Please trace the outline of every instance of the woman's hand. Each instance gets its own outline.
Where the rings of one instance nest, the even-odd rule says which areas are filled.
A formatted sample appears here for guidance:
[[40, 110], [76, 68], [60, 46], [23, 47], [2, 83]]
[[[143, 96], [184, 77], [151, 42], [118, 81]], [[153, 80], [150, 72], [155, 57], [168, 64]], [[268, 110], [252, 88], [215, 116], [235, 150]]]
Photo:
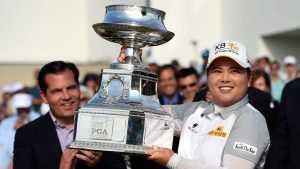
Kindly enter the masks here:
[[153, 147], [152, 152], [152, 154], [151, 155], [147, 157], [147, 159], [152, 160], [161, 165], [166, 166], [169, 160], [173, 155], [174, 154], [175, 154], [172, 150], [165, 148], [157, 147]]

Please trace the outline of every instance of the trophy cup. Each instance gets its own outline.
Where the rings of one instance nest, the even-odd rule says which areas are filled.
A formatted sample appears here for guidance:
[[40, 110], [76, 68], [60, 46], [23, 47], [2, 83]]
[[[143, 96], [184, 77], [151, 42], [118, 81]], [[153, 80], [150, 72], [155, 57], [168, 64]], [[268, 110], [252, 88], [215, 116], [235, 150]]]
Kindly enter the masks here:
[[74, 135], [73, 142], [68, 146], [71, 148], [113, 152], [128, 154], [150, 154], [150, 146], [158, 146], [167, 148], [171, 148], [173, 139], [174, 125], [173, 119], [161, 106], [157, 97], [157, 75], [151, 72], [148, 67], [142, 64], [138, 49], [147, 46], [154, 46], [164, 44], [174, 37], [174, 33], [167, 31], [163, 23], [165, 12], [153, 8], [127, 5], [112, 5], [106, 7], [106, 14], [102, 23], [94, 24], [93, 27], [97, 34], [109, 41], [121, 44], [125, 49], [125, 58], [123, 62], [110, 64], [109, 69], [103, 69], [101, 75], [101, 81], [99, 89], [93, 98], [86, 104], [78, 109], [75, 116]]

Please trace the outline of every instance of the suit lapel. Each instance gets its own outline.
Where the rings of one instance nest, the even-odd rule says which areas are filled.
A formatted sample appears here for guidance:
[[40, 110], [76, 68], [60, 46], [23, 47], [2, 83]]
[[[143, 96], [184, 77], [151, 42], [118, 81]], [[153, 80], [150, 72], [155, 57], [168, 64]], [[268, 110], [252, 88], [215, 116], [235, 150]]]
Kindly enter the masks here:
[[48, 112], [45, 116], [45, 119], [43, 124], [41, 127], [42, 134], [44, 138], [45, 143], [47, 144], [49, 148], [48, 151], [51, 152], [52, 156], [57, 162], [58, 165], [60, 162], [61, 157], [62, 153], [60, 144], [55, 127], [54, 123], [53, 122], [49, 113]]

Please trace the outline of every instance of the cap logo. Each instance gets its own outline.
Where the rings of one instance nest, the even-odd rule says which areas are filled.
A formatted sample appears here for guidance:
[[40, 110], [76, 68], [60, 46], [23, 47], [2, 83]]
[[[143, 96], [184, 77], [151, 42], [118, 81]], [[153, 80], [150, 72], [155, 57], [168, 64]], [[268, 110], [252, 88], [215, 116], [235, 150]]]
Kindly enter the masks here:
[[222, 52], [227, 52], [236, 53], [234, 54], [239, 55], [239, 49], [236, 43], [230, 42], [226, 43], [222, 43], [218, 44], [215, 48], [215, 54]]

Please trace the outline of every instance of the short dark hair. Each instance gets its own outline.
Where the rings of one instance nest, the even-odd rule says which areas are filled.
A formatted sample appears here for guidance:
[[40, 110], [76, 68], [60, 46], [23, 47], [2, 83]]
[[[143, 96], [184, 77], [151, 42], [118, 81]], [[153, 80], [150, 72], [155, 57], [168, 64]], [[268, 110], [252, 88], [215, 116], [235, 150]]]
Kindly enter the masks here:
[[48, 63], [43, 66], [40, 71], [38, 75], [38, 83], [41, 91], [45, 93], [48, 87], [46, 83], [45, 78], [47, 74], [58, 74], [62, 73], [67, 69], [71, 70], [72, 71], [74, 76], [73, 76], [76, 83], [79, 84], [79, 79], [78, 81], [79, 75], [79, 71], [75, 64], [74, 64], [70, 62], [58, 61], [54, 61], [49, 63]]
[[178, 73], [176, 69], [173, 65], [167, 64], [159, 67], [157, 72], [158, 78], [159, 78], [162, 72], [167, 69], [171, 69], [173, 72], [176, 79], [177, 81], [178, 79]]
[[251, 85], [252, 87], [254, 83], [258, 78], [263, 77], [265, 81], [265, 82], [269, 89], [271, 89], [271, 83], [269, 75], [263, 70], [257, 69], [253, 71], [252, 72]]
[[188, 68], [184, 68], [180, 69], [178, 75], [179, 75], [179, 79], [182, 78], [184, 78], [191, 75], [195, 75], [198, 80], [199, 76], [199, 75], [196, 70], [192, 67]]

